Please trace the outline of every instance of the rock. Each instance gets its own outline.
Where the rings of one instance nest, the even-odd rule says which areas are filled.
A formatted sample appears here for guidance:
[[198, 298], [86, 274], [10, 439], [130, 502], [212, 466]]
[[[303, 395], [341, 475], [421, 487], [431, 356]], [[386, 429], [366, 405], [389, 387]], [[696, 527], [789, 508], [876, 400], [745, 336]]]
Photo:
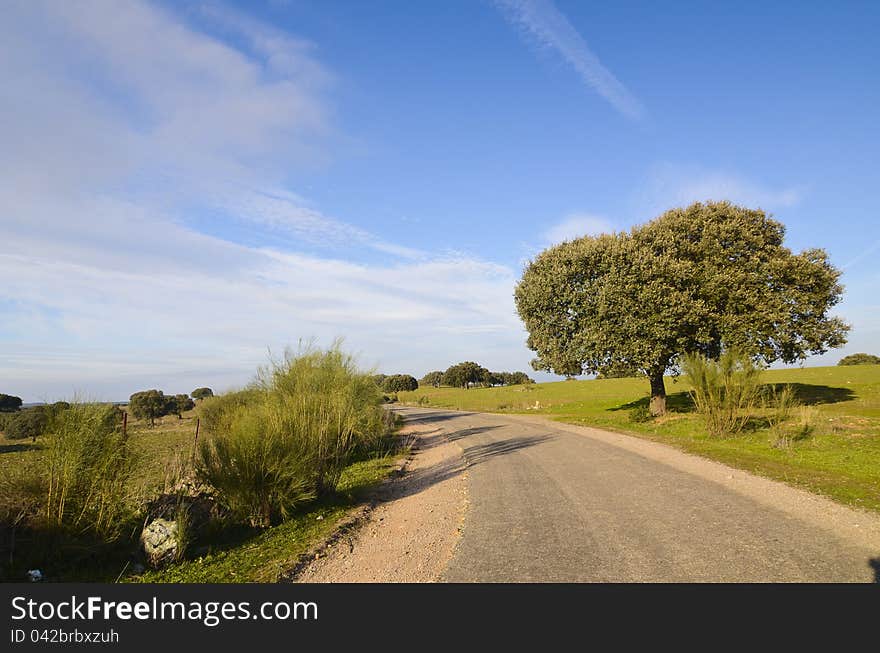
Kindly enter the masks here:
[[31, 582], [38, 582], [43, 579], [43, 575], [41, 570], [38, 569], [28, 570], [27, 575]]
[[160, 568], [175, 561], [178, 557], [178, 527], [176, 522], [162, 518], [156, 518], [142, 530], [140, 541], [149, 565], [154, 568]]

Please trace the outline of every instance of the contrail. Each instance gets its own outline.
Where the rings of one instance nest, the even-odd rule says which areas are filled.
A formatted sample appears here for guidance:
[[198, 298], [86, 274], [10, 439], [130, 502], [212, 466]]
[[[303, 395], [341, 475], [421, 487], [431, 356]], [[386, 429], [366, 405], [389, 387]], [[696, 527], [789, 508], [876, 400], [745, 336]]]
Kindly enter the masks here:
[[644, 110], [640, 103], [629, 91], [599, 60], [581, 36], [568, 20], [555, 6], [551, 0], [495, 0], [496, 4], [502, 11], [509, 21], [536, 39], [540, 44], [555, 49], [568, 63], [574, 67], [585, 83], [596, 91], [626, 117], [639, 121], [644, 115]]

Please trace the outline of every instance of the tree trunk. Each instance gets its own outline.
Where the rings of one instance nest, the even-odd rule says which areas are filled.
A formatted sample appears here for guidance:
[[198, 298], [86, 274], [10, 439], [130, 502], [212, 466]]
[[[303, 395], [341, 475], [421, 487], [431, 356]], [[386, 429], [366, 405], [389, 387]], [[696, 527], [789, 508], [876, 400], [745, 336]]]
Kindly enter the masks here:
[[663, 373], [662, 369], [658, 371], [652, 371], [649, 376], [651, 387], [650, 412], [652, 416], [657, 416], [665, 414], [666, 410], [666, 393]]

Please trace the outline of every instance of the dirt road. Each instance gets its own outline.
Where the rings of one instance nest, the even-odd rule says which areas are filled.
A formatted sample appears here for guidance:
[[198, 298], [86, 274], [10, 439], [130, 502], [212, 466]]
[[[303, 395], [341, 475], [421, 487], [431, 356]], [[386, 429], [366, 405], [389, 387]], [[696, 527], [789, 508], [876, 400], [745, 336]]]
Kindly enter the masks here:
[[[356, 581], [360, 580], [477, 582], [532, 581], [686, 582], [875, 581], [880, 563], [880, 517], [838, 505], [823, 498], [648, 441], [595, 429], [559, 424], [535, 417], [481, 414], [430, 409], [402, 408], [409, 425], [423, 432], [424, 448], [414, 458], [410, 472], [392, 483], [393, 490], [384, 506], [344, 548], [340, 545], [320, 564], [306, 570], [301, 580]], [[415, 566], [404, 561], [415, 554]]]

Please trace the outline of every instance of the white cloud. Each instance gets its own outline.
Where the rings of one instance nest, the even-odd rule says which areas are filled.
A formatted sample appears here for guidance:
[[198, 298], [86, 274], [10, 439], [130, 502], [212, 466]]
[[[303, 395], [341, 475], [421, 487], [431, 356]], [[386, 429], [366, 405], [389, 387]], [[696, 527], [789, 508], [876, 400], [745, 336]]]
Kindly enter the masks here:
[[597, 235], [603, 233], [612, 233], [614, 229], [610, 221], [602, 217], [584, 213], [574, 213], [568, 215], [561, 221], [544, 232], [543, 237], [548, 244], [553, 244], [587, 235]]
[[[323, 214], [286, 184], [299, 168], [326, 164], [326, 141], [334, 138], [326, 91], [333, 78], [314, 57], [313, 47], [253, 21], [226, 20], [222, 12], [210, 15], [220, 29], [240, 29], [241, 50], [184, 24], [179, 16], [137, 0], [17, 3], [7, 4], [0, 26], [0, 76], [4, 117], [0, 124], [0, 273], [6, 281], [0, 289], [0, 389], [31, 400], [69, 396], [76, 390], [97, 398], [118, 399], [147, 386], [179, 392], [204, 384], [222, 388], [246, 382], [268, 352], [313, 336], [325, 343], [341, 334], [367, 365], [377, 363], [385, 370], [417, 373], [476, 356], [492, 367], [526, 367], [529, 356], [513, 305], [513, 270], [464, 256], [443, 256], [390, 242], [360, 227]], [[243, 229], [272, 236], [241, 244], [232, 234]], [[370, 263], [347, 260], [356, 250], [374, 252]]]
[[556, 51], [575, 69], [586, 85], [594, 90], [626, 117], [637, 120], [643, 118], [644, 110], [640, 103], [620, 81], [603, 65], [568, 19], [557, 9], [551, 0], [496, 0], [496, 4], [500, 7], [507, 18], [541, 46], [551, 48]]
[[712, 200], [716, 201], [727, 200], [753, 208], [772, 210], [792, 207], [800, 203], [805, 189], [795, 186], [773, 187], [750, 179], [739, 174], [721, 170], [713, 170], [698, 166], [687, 166], [668, 164], [662, 164], [654, 167], [650, 172], [646, 183], [637, 196], [640, 210], [649, 212], [649, 218], [667, 209], [700, 201]]

